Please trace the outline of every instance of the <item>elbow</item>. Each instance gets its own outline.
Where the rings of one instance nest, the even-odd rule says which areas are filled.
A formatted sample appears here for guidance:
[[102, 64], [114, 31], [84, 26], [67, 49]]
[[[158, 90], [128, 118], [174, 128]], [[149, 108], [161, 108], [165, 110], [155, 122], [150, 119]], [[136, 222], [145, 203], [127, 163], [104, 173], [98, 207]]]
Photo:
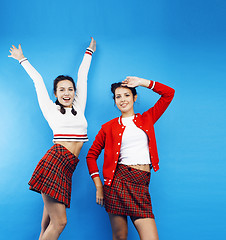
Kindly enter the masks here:
[[171, 92], [170, 90], [169, 96], [173, 99], [173, 98], [175, 94], [175, 89], [171, 88]]

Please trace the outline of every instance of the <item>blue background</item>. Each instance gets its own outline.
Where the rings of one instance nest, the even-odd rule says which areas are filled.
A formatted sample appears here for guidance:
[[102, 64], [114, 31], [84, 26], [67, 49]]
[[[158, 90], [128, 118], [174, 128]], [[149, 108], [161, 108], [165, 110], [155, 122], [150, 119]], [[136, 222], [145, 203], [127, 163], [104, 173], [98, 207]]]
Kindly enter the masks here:
[[[88, 95], [86, 114], [89, 126], [88, 130], [90, 142], [85, 143], [79, 158], [80, 162], [73, 177], [73, 184], [71, 209], [67, 211], [68, 223], [60, 239], [85, 239], [102, 240], [111, 239], [111, 227], [105, 210], [95, 204], [95, 188], [89, 176], [85, 161], [86, 154], [102, 124], [120, 114], [114, 105], [110, 91], [110, 84], [122, 80], [129, 74], [149, 79], [153, 79], [173, 87], [176, 91], [175, 97], [171, 105], [155, 126], [160, 159], [160, 171], [153, 173], [150, 188], [159, 236], [161, 240], [197, 239], [216, 240], [224, 239], [226, 234], [225, 222], [226, 206], [226, 154], [225, 150], [226, 138], [226, 115], [225, 44], [226, 40], [225, 17], [226, 4], [224, 0], [144, 0], [138, 1], [128, 0], [100, 1], [80, 0], [51, 1], [47, 0], [31, 1], [1, 1], [0, 75], [1, 131], [0, 145], [1, 149], [0, 178], [0, 212], [1, 239], [38, 239], [43, 205], [41, 196], [28, 190], [27, 184], [38, 161], [52, 144], [52, 133], [39, 108], [32, 80], [15, 60], [7, 58], [9, 47], [21, 43], [25, 55], [42, 75], [52, 99], [54, 99], [52, 87], [53, 79], [60, 74], [68, 74], [75, 78], [85, 50], [92, 35], [97, 41], [97, 51], [94, 56], [89, 74]], [[135, 107], [135, 112], [144, 112], [157, 101], [158, 95], [146, 89], [138, 88], [138, 100]], [[129, 240], [139, 239], [134, 227], [129, 221]], [[100, 168], [103, 162], [103, 154], [98, 161]]]

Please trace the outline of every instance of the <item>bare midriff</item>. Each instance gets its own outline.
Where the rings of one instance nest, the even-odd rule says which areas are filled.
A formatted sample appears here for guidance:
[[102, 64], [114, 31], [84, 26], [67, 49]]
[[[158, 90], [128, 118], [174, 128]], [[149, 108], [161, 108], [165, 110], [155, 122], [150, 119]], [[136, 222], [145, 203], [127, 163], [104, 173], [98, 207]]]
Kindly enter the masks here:
[[58, 144], [59, 144], [65, 147], [66, 148], [73, 154], [77, 157], [78, 157], [84, 142], [78, 141], [56, 141], [53, 143]]
[[150, 164], [139, 164], [135, 165], [128, 165], [129, 167], [144, 171], [150, 172]]

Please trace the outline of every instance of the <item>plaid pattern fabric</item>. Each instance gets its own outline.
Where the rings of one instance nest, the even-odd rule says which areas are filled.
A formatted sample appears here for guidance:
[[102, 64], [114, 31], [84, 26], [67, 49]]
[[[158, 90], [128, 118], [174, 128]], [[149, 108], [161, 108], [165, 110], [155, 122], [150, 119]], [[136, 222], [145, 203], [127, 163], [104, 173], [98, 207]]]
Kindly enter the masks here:
[[104, 199], [105, 207], [106, 211], [112, 214], [138, 217], [147, 218], [154, 218], [152, 211], [152, 207], [151, 200], [149, 192], [150, 174], [149, 172], [143, 171], [120, 164], [118, 164], [114, 177], [113, 181], [111, 186], [104, 185]]
[[30, 190], [32, 190], [41, 193], [41, 192], [55, 199], [60, 202], [64, 203], [67, 208], [71, 207], [70, 206], [71, 192], [72, 179], [72, 175], [79, 161], [79, 159], [63, 146], [59, 144], [55, 144], [50, 148], [44, 156], [39, 162], [28, 184], [30, 185]]

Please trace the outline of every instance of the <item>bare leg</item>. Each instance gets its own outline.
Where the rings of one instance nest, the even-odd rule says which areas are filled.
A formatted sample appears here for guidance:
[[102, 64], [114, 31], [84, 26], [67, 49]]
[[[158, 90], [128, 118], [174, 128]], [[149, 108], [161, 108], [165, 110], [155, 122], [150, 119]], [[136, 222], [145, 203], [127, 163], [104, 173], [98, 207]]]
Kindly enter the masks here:
[[113, 236], [113, 240], [126, 240], [127, 238], [128, 232], [127, 217], [125, 216], [110, 214], [109, 212], [109, 216], [111, 224]]
[[46, 209], [44, 205], [43, 212], [43, 213], [41, 225], [41, 234], [40, 232], [39, 240], [41, 240], [43, 234], [47, 228], [50, 222], [50, 218]]
[[131, 219], [134, 225], [137, 230], [140, 237], [140, 240], [159, 240], [158, 235], [156, 224], [155, 225], [155, 220], [152, 218], [135, 218], [131, 217]]
[[45, 207], [50, 218], [50, 222], [47, 228], [44, 232], [40, 240], [57, 240], [61, 233], [65, 227], [67, 222], [66, 212], [66, 208], [65, 205], [48, 196], [44, 194], [42, 194], [43, 199]]

